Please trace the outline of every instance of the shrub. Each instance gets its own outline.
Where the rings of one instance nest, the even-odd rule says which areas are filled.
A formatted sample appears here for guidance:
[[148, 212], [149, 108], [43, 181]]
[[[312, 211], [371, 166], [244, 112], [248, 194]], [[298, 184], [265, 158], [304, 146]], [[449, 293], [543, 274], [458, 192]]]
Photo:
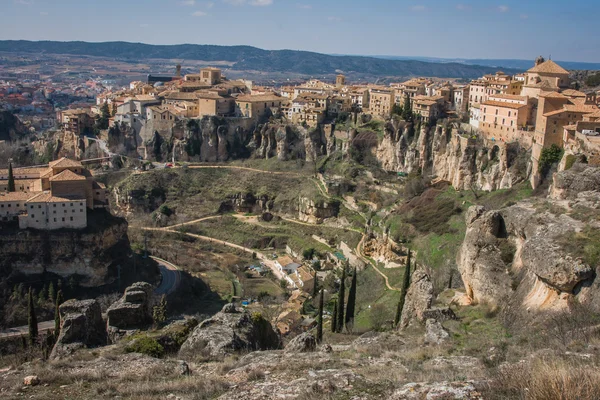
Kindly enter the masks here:
[[168, 217], [169, 217], [173, 214], [173, 210], [169, 207], [168, 206], [163, 204], [163, 205], [160, 206], [159, 211], [162, 214]]
[[135, 340], [125, 348], [125, 351], [129, 353], [139, 353], [147, 355], [153, 357], [157, 358], [161, 358], [164, 354], [164, 348], [153, 338], [147, 337], [143, 337]]
[[541, 153], [539, 161], [538, 170], [542, 175], [546, 175], [550, 170], [553, 164], [558, 163], [561, 159], [563, 155], [563, 149], [556, 145], [557, 144], [553, 144], [548, 148], [544, 148]]

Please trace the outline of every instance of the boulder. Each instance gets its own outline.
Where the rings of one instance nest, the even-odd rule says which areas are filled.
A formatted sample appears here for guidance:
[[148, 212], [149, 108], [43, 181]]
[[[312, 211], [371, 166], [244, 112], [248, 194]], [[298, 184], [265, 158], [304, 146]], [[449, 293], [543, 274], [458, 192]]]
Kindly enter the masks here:
[[129, 331], [146, 327], [152, 323], [152, 302], [153, 286], [145, 282], [138, 282], [128, 287], [125, 291], [123, 297], [111, 305], [107, 311], [107, 323], [110, 340], [114, 342], [124, 335]]
[[51, 358], [61, 358], [70, 354], [76, 350], [83, 347], [92, 347], [106, 345], [107, 341], [106, 327], [102, 318], [101, 309], [99, 303], [95, 300], [73, 300], [65, 301], [59, 308], [61, 320], [61, 329], [60, 334], [51, 353]]
[[403, 329], [409, 326], [414, 321], [421, 323], [425, 320], [423, 313], [427, 310], [430, 309], [433, 301], [433, 285], [429, 276], [423, 269], [416, 269], [411, 276], [411, 282], [406, 297], [401, 319], [400, 326]]
[[32, 376], [26, 376], [23, 381], [23, 384], [26, 386], [35, 386], [39, 384], [40, 382], [39, 378], [35, 375], [30, 375]]
[[449, 334], [443, 327], [440, 322], [433, 319], [427, 319], [426, 324], [425, 343], [430, 344], [437, 344], [437, 345], [441, 344], [449, 339]]
[[297, 336], [289, 342], [285, 348], [285, 352], [296, 353], [311, 352], [315, 351], [317, 346], [316, 339], [313, 334], [306, 332]]
[[281, 346], [280, 339], [270, 323], [258, 313], [251, 313], [246, 310], [233, 307], [229, 303], [221, 311], [197, 326], [181, 347], [179, 354], [186, 357], [203, 355], [214, 358], [221, 357], [226, 354], [245, 351], [277, 349]]
[[403, 400], [412, 399], [416, 400], [427, 399], [427, 400], [440, 399], [448, 400], [455, 399], [473, 400], [478, 399], [483, 399], [482, 395], [476, 390], [475, 382], [468, 381], [466, 382], [459, 382], [409, 383], [394, 392], [389, 398], [389, 400]]

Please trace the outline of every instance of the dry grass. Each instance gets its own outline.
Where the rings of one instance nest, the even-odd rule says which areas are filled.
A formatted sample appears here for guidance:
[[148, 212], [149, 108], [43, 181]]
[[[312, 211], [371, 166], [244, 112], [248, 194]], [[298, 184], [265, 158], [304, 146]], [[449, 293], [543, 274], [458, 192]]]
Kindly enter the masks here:
[[531, 362], [522, 362], [518, 364], [498, 368], [493, 375], [489, 385], [484, 389], [487, 393], [485, 397], [492, 399], [556, 400], [597, 400], [600, 395], [600, 369], [598, 365], [590, 362], [586, 362], [581, 359], [567, 360], [553, 357], [546, 359], [538, 359]]

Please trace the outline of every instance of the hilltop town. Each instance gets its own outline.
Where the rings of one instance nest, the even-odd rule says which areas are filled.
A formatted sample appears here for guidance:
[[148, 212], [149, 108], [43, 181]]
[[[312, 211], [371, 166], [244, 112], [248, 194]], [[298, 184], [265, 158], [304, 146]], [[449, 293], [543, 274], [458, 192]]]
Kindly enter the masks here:
[[[530, 388], [548, 398], [543, 390], [558, 381], [562, 391], [587, 400], [598, 387], [599, 244], [600, 188], [600, 93], [552, 60], [538, 56], [524, 73], [496, 71], [472, 80], [416, 76], [385, 82], [352, 82], [352, 75], [333, 70], [329, 78], [273, 82], [231, 77], [219, 63], [185, 72], [180, 64], [167, 74], [150, 73], [123, 86], [118, 83], [128, 75], [109, 81], [42, 83], [39, 75], [12, 75], [1, 85], [0, 104], [26, 123], [9, 120], [5, 143], [0, 144], [6, 167], [0, 171], [0, 312], [0, 353], [0, 394], [46, 398], [79, 397], [267, 399], [529, 398]], [[59, 85], [71, 97], [64, 103], [53, 102]]]

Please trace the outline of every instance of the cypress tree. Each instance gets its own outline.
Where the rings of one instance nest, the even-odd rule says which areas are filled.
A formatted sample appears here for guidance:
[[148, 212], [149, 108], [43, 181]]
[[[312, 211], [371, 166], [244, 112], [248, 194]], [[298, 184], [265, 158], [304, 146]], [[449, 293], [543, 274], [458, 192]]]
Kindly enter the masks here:
[[355, 311], [356, 294], [357, 278], [357, 271], [355, 267], [354, 270], [351, 285], [349, 292], [347, 305], [346, 308], [345, 324], [347, 332], [351, 332], [353, 324]]
[[333, 313], [331, 321], [331, 332], [335, 333], [337, 330], [337, 301], [334, 301], [333, 308]]
[[7, 191], [10, 192], [15, 192], [15, 184], [12, 166], [12, 163], [9, 163], [8, 174], [8, 182]]
[[398, 325], [401, 319], [403, 309], [407, 292], [410, 285], [410, 279], [411, 257], [411, 253], [409, 249], [407, 258], [405, 270], [404, 270], [402, 286], [400, 294], [400, 298], [398, 304], [394, 322], [394, 326]]
[[58, 291], [57, 296], [56, 294], [55, 309], [55, 313], [54, 317], [55, 325], [54, 332], [55, 338], [59, 338], [58, 337], [60, 333], [60, 324], [61, 320], [60, 318], [59, 307], [62, 302], [62, 291]]
[[315, 298], [318, 292], [318, 283], [317, 272], [315, 271], [313, 279], [314, 279], [313, 289], [312, 293], [314, 299]]
[[56, 301], [55, 300], [56, 294], [53, 282], [51, 281], [49, 285], [48, 292], [48, 300], [52, 302]]
[[345, 290], [346, 270], [346, 266], [343, 267], [340, 288], [338, 296], [338, 302], [337, 307], [338, 305], [337, 317], [336, 328], [336, 332], [341, 333], [344, 325], [344, 310]]
[[324, 294], [322, 289], [320, 292], [319, 302], [318, 315], [317, 335], [316, 339], [319, 344], [322, 342], [323, 332], [323, 310], [324, 298], [323, 300]]
[[407, 122], [412, 122], [413, 120], [413, 116], [411, 102], [409, 96], [405, 96], [403, 108], [402, 106], [402, 118]]
[[33, 292], [31, 288], [29, 288], [28, 297], [28, 319], [29, 337], [29, 341], [30, 345], [34, 345], [37, 339], [38, 335], [38, 327], [34, 304], [33, 296]]

